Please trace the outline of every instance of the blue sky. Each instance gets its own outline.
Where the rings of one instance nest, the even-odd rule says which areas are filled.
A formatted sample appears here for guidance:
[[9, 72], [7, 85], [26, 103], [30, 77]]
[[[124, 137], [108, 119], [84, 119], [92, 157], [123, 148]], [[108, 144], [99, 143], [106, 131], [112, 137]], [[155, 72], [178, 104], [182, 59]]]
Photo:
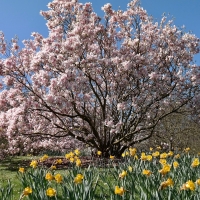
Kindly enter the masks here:
[[[31, 32], [37, 32], [41, 33], [44, 37], [48, 37], [48, 32], [47, 28], [45, 24], [46, 22], [40, 14], [39, 15], [40, 10], [47, 10], [47, 5], [50, 0], [0, 0], [0, 30], [4, 32], [7, 40], [9, 41], [11, 39], [16, 35], [17, 35], [20, 41], [30, 38]], [[174, 18], [174, 24], [180, 27], [185, 25], [185, 31], [190, 31], [200, 38], [200, 0], [141, 0], [141, 5], [146, 11], [147, 9], [148, 14], [153, 16], [156, 21], [160, 21], [163, 13], [168, 14]], [[119, 7], [124, 10], [129, 2], [129, 0], [80, 0], [78, 1], [83, 3], [88, 2], [92, 2], [95, 13], [96, 12], [100, 15], [102, 15], [101, 7], [107, 3], [111, 3], [114, 9], [118, 9]], [[200, 65], [200, 55], [195, 56], [196, 64]]]

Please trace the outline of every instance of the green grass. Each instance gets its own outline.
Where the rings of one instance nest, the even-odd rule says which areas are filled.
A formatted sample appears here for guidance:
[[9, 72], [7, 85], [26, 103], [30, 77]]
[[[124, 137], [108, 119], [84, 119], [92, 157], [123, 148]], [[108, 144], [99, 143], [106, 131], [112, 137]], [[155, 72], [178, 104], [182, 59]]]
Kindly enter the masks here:
[[16, 156], [12, 157], [9, 157], [6, 159], [2, 161], [0, 161], [0, 187], [4, 187], [7, 185], [9, 180], [13, 186], [14, 190], [14, 199], [18, 200], [22, 191], [21, 190], [21, 185], [20, 181], [17, 176], [17, 173], [19, 169], [19, 167], [23, 167], [27, 168], [29, 166], [30, 162], [33, 158], [34, 157], [26, 156]]

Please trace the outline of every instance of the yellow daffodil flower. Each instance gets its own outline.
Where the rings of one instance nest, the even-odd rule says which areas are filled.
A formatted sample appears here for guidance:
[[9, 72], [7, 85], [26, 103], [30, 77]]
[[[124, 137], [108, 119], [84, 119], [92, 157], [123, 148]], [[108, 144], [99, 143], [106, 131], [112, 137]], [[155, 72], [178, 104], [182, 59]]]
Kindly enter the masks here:
[[73, 151], [75, 152], [74, 153], [78, 156], [80, 155], [80, 151], [77, 149]]
[[165, 164], [161, 170], [158, 171], [163, 175], [165, 175], [170, 171], [171, 167], [169, 164]]
[[176, 168], [179, 166], [179, 163], [176, 161], [173, 162], [173, 167]]
[[82, 165], [80, 164], [82, 164], [80, 159], [77, 159], [76, 162], [76, 166], [78, 166], [78, 167]]
[[127, 171], [123, 170], [122, 173], [119, 174], [120, 179], [121, 178], [123, 178], [127, 175]]
[[102, 155], [102, 152], [101, 151], [97, 151], [97, 155], [100, 156]]
[[30, 165], [32, 168], [36, 168], [38, 164], [39, 163], [35, 160], [31, 161]]
[[190, 148], [188, 147], [184, 149], [184, 152], [187, 153], [190, 151]]
[[54, 176], [50, 173], [48, 173], [45, 175], [45, 179], [49, 181], [50, 181], [54, 180]]
[[144, 175], [149, 176], [153, 173], [149, 170], [144, 169], [142, 173]]
[[193, 161], [191, 166], [194, 167], [195, 167], [199, 166], [200, 163], [198, 158], [195, 158]]
[[130, 156], [133, 156], [131, 157], [135, 156], [135, 155], [137, 151], [137, 149], [135, 148], [129, 148], [129, 152]]
[[55, 170], [56, 168], [55, 164], [54, 166], [53, 164], [50, 168], [51, 170]]
[[54, 177], [57, 183], [61, 183], [63, 179], [62, 175], [60, 174], [56, 174]]
[[147, 155], [146, 158], [148, 161], [152, 161], [152, 157], [153, 159], [152, 155]]
[[147, 157], [145, 153], [143, 151], [141, 154], [141, 160], [146, 161], [147, 159]]
[[192, 191], [196, 190], [195, 189], [195, 183], [191, 180], [188, 181], [184, 184], [182, 185], [181, 190], [188, 190], [188, 189]]
[[129, 152], [127, 150], [125, 153], [126, 156], [129, 156]]
[[23, 195], [26, 196], [27, 196], [32, 193], [32, 189], [30, 187], [26, 187], [23, 192]]
[[159, 146], [156, 147], [157, 150], [161, 150], [162, 148]]
[[44, 156], [40, 158], [40, 162], [42, 162], [48, 159], [48, 155], [46, 154], [44, 155], [42, 155]]
[[57, 159], [56, 162], [56, 164], [62, 164], [63, 160], [62, 162], [62, 159]]
[[129, 173], [130, 172], [134, 171], [132, 170], [134, 169], [130, 166], [128, 166]]
[[165, 152], [161, 154], [160, 155], [161, 160], [162, 159], [166, 159], [168, 156], [169, 155]]
[[158, 157], [160, 154], [160, 152], [158, 151], [154, 151], [156, 152], [152, 153], [153, 158], [154, 157]]
[[24, 173], [25, 169], [22, 167], [20, 167], [19, 170], [19, 172]]
[[110, 159], [112, 160], [116, 157], [115, 156], [110, 155]]
[[169, 156], [173, 156], [175, 154], [171, 151], [169, 151], [167, 155]]
[[164, 189], [169, 186], [173, 186], [174, 184], [173, 180], [170, 178], [167, 179], [167, 180], [161, 183], [160, 188], [160, 189]]
[[65, 158], [67, 159], [70, 159], [70, 154], [65, 154]]
[[199, 186], [200, 186], [200, 179], [197, 179], [195, 183]]
[[78, 184], [82, 183], [84, 176], [81, 174], [77, 174], [75, 178], [74, 177], [74, 181], [77, 185]]
[[163, 165], [167, 164], [167, 160], [165, 159], [161, 159], [160, 158], [159, 163]]
[[122, 196], [124, 194], [125, 190], [123, 187], [115, 186], [115, 194]]
[[56, 190], [53, 188], [48, 188], [46, 191], [46, 195], [50, 197], [56, 196]]
[[174, 156], [176, 159], [180, 158], [180, 154], [178, 154]]

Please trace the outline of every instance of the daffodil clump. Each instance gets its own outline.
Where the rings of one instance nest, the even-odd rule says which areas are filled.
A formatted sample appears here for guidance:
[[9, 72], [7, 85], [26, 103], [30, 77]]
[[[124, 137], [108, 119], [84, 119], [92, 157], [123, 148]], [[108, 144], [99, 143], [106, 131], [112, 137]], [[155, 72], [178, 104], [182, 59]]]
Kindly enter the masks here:
[[[81, 153], [78, 149], [65, 154], [64, 157], [55, 159], [50, 167], [46, 168], [43, 164], [50, 157], [46, 154], [37, 160], [35, 159], [30, 162], [29, 168], [19, 167], [18, 176], [23, 186], [20, 198], [28, 198], [32, 200], [36, 200], [40, 199], [47, 200], [51, 199], [66, 200], [86, 199], [90, 200], [101, 199], [155, 199], [174, 199], [179, 200], [196, 199], [200, 199], [200, 168], [199, 155], [191, 155], [188, 147], [182, 152], [175, 152], [171, 151], [167, 152], [158, 147], [156, 148], [150, 148], [149, 152], [140, 152], [135, 148], [130, 148], [122, 154], [122, 158], [121, 161], [116, 163], [116, 159], [114, 155], [110, 155], [110, 164], [104, 168], [95, 165], [91, 165], [87, 168], [83, 168]], [[57, 170], [57, 166], [65, 163], [66, 159], [72, 166], [68, 169], [60, 171]], [[97, 150], [96, 155], [98, 160], [104, 159], [100, 150]]]

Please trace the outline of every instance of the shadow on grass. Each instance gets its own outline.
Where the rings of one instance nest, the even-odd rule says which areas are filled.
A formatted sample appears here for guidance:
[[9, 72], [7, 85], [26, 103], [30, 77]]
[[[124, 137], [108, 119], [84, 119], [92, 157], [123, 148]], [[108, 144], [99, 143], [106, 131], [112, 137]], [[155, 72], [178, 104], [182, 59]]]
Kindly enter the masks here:
[[1, 170], [14, 171], [18, 171], [19, 169], [19, 167], [23, 167], [25, 168], [29, 166], [30, 164], [30, 159], [28, 159], [25, 157], [10, 157], [5, 159], [1, 161], [0, 162], [0, 168]]

